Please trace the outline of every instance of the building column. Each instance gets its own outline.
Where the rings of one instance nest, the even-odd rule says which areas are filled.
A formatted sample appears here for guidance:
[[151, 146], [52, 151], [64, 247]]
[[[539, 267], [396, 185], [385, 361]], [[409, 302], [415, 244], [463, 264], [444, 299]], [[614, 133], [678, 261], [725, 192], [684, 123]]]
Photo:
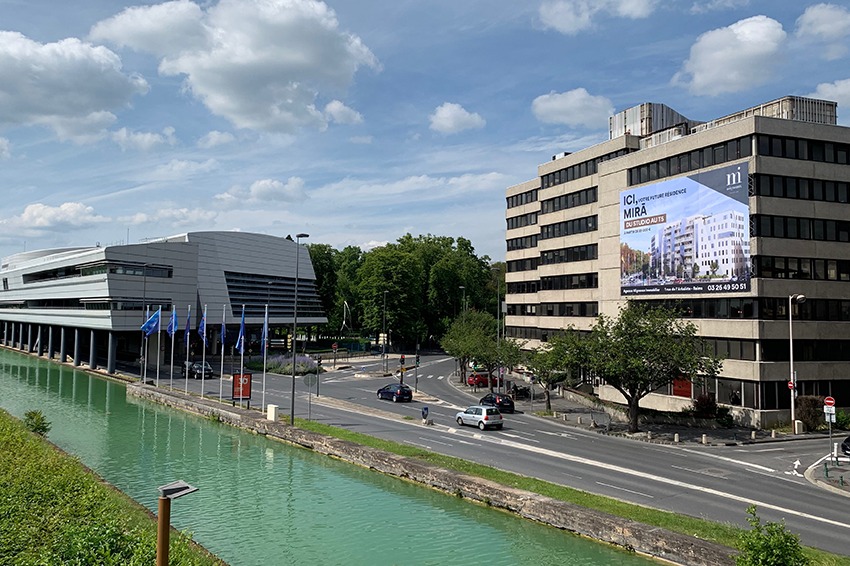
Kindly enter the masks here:
[[93, 328], [90, 335], [90, 343], [89, 366], [92, 369], [97, 369], [96, 352], [96, 332]]
[[60, 338], [59, 361], [63, 363], [67, 362], [66, 343], [66, 338], [65, 333], [66, 329], [63, 325], [60, 329]]
[[9, 325], [8, 321], [4, 321], [3, 340], [3, 344], [4, 346], [8, 346], [8, 337]]
[[43, 354], [45, 349], [43, 342], [43, 327], [40, 323], [37, 328], [37, 344], [36, 348], [37, 354], [40, 358]]
[[27, 344], [26, 351], [31, 354], [34, 350], [32, 324], [28, 322], [27, 327]]
[[74, 327], [74, 333], [73, 366], [77, 367], [81, 365], [80, 358], [80, 352], [81, 348], [80, 341], [80, 330], [78, 327]]
[[18, 349], [23, 350], [25, 349], [24, 334], [24, 323], [20, 321], [19, 326], [19, 332]]
[[9, 344], [8, 345], [12, 348], [16, 347], [15, 346], [15, 340], [16, 336], [15, 329], [16, 331], [16, 326], [14, 322], [12, 322], [11, 325], [11, 340]]
[[116, 369], [116, 363], [117, 341], [114, 335], [114, 331], [110, 330], [108, 334], [108, 347], [107, 370], [108, 374], [114, 374]]
[[54, 357], [54, 350], [53, 337], [54, 333], [52, 325], [48, 325], [47, 331], [48, 333], [48, 344], [47, 357], [52, 360]]

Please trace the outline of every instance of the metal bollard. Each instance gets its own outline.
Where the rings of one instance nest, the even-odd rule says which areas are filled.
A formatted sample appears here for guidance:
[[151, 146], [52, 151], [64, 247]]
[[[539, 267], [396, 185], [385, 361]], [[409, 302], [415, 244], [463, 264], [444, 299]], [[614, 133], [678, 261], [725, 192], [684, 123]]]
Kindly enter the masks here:
[[829, 470], [827, 462], [824, 462], [824, 476], [825, 478], [829, 478]]
[[674, 436], [674, 443], [679, 443], [679, 433], [675, 433]]
[[583, 417], [579, 416], [577, 418], [577, 424], [581, 425], [582, 423], [582, 418]]
[[708, 443], [707, 440], [707, 436], [706, 434], [702, 434], [702, 436], [701, 441], [703, 445], [706, 445]]
[[771, 431], [771, 438], [776, 438], [776, 431], [777, 430], [773, 429]]
[[839, 478], [839, 486], [842, 487], [844, 486], [844, 479], [842, 474]]
[[755, 430], [751, 431], [751, 440], [756, 440], [757, 435]]
[[650, 440], [652, 439], [652, 433], [651, 431], [647, 431], [647, 439]]

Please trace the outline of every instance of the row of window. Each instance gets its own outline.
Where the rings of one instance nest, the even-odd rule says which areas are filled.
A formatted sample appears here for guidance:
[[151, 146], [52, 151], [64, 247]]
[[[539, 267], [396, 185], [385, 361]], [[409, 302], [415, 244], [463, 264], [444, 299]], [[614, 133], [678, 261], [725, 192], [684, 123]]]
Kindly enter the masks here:
[[752, 136], [746, 136], [711, 146], [676, 155], [628, 169], [628, 181], [630, 186], [641, 184], [719, 164], [751, 156], [752, 152]]
[[766, 215], [751, 215], [751, 237], [766, 237], [839, 242], [850, 242], [850, 221], [828, 220], [813, 218], [806, 218]]
[[850, 145], [843, 143], [838, 143], [821, 140], [814, 140], [762, 134], [758, 136], [757, 147], [758, 155], [810, 161], [832, 163], [844, 165], [849, 164], [848, 157], [850, 153]]
[[509, 230], [537, 224], [537, 220], [538, 212], [533, 212], [513, 217], [511, 217], [506, 219], [507, 229]]
[[575, 274], [546, 277], [541, 278], [540, 283], [540, 290], [546, 291], [551, 290], [570, 290], [575, 289], [598, 288], [598, 273], [592, 272], [591, 273]]
[[578, 218], [547, 225], [541, 227], [540, 239], [548, 239], [567, 236], [575, 234], [584, 233], [597, 230], [597, 215]]
[[598, 302], [566, 302], [562, 303], [520, 304], [508, 304], [506, 311], [509, 316], [535, 316], [539, 314], [543, 316], [574, 317], [594, 317], [598, 316]]
[[[682, 318], [705, 319], [742, 319], [765, 320], [788, 320], [788, 296], [779, 298], [763, 297], [756, 298], [747, 297], [692, 299], [665, 299], [640, 301], [653, 305], [665, 306], [676, 310]], [[795, 307], [794, 320], [845, 322], [850, 321], [850, 300], [834, 299], [809, 299]]]
[[599, 163], [625, 155], [634, 150], [622, 149], [593, 159], [561, 169], [557, 171], [541, 176], [541, 186], [543, 189], [597, 173]]
[[587, 204], [597, 202], [598, 198], [598, 190], [596, 186], [588, 188], [541, 201], [541, 214], [546, 214]]
[[846, 182], [783, 176], [776, 175], [756, 174], [752, 176], [752, 196], [761, 196], [845, 203], [850, 202], [850, 183]]
[[507, 208], [511, 208], [538, 201], [538, 189], [536, 188], [531, 190], [511, 196], [506, 198]]
[[513, 282], [507, 284], [507, 295], [536, 293], [538, 290], [538, 281], [525, 281], [521, 282]]
[[589, 245], [577, 246], [548, 251], [540, 253], [540, 265], [546, 265], [590, 260], [598, 258], [598, 244], [589, 244]]
[[507, 251], [513, 251], [537, 247], [538, 239], [537, 233], [532, 235], [509, 239], [506, 241], [507, 247]]
[[753, 273], [754, 277], [771, 278], [840, 281], [850, 281], [850, 260], [836, 260], [767, 256], [752, 256]]
[[539, 257], [533, 257], [524, 259], [508, 261], [506, 264], [507, 272], [519, 272], [536, 270], [539, 262]]

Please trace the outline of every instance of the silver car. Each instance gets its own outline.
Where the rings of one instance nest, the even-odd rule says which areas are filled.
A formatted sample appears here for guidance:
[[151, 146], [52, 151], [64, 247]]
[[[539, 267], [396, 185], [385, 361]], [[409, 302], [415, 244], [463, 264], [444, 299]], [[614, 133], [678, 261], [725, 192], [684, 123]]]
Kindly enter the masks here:
[[498, 408], [489, 406], [476, 405], [469, 407], [463, 411], [457, 413], [456, 418], [458, 425], [465, 425], [476, 426], [481, 430], [488, 428], [503, 429], [503, 424], [502, 415]]

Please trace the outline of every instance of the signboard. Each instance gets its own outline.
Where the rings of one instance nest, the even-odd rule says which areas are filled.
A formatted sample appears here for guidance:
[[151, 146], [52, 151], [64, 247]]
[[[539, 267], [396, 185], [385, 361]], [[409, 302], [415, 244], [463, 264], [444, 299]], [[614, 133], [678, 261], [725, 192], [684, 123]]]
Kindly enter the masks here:
[[826, 422], [831, 423], [835, 423], [836, 421], [836, 415], [834, 414], [827, 414], [825, 415], [826, 419]]
[[252, 373], [244, 373], [240, 374], [233, 374], [232, 385], [232, 400], [251, 400], [251, 391]]
[[824, 406], [824, 413], [828, 415], [833, 415], [837, 412], [834, 406]]
[[834, 407], [835, 403], [835, 399], [831, 396], [827, 396], [824, 400], [824, 405], [828, 407]]
[[748, 164], [744, 162], [714, 170], [624, 190], [620, 194], [620, 239], [621, 295], [630, 296], [679, 293], [683, 294], [745, 292], [750, 290], [751, 259], [750, 252]]
[[673, 395], [679, 397], [691, 398], [692, 390], [692, 382], [688, 380], [683, 378], [678, 377], [673, 380], [672, 385]]
[[794, 389], [794, 385], [793, 381], [789, 381], [788, 383], [788, 387], [791, 391], [792, 390]]
[[332, 345], [332, 348], [333, 352], [337, 352], [338, 348], [338, 345], [335, 341]]

